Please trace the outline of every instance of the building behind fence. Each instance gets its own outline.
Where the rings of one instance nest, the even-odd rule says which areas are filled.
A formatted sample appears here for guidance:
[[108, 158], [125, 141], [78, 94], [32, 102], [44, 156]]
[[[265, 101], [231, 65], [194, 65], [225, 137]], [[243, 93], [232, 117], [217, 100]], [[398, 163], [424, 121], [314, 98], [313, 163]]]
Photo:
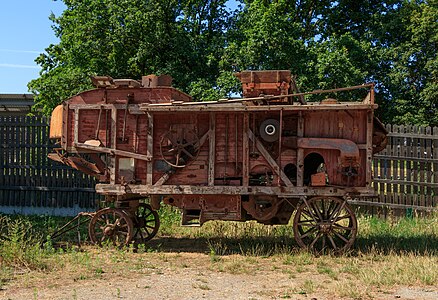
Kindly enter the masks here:
[[[43, 117], [10, 116], [6, 117], [0, 117], [0, 212], [8, 213], [64, 215], [74, 215], [81, 211], [95, 210], [99, 197], [94, 190], [95, 182], [93, 178], [73, 169], [55, 162], [47, 158], [47, 154], [53, 151], [54, 144], [48, 138], [48, 132], [49, 128], [47, 119]], [[370, 206], [409, 209], [429, 210], [438, 208], [438, 128], [410, 126], [387, 125], [387, 129], [390, 133], [388, 146], [386, 150], [376, 155], [373, 163], [374, 185], [377, 197], [366, 201], [356, 201], [357, 204]]]

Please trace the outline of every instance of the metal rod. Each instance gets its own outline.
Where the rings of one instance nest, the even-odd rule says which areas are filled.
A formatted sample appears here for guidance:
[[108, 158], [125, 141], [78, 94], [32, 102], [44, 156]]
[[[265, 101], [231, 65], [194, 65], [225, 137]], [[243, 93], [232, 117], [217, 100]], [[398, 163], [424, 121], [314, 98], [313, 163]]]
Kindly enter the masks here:
[[[193, 105], [220, 104], [248, 101], [269, 100], [285, 98], [304, 96], [308, 95], [317, 94], [321, 94], [337, 92], [346, 91], [365, 88], [374, 88], [374, 83], [365, 84], [349, 87], [339, 88], [327, 90], [316, 90], [309, 92], [288, 94], [286, 95], [271, 96], [267, 95], [262, 97], [244, 98], [224, 99], [220, 99], [216, 101], [211, 101], [189, 102], [183, 102], [176, 104], [180, 106]], [[163, 106], [170, 105], [175, 106], [171, 103], [158, 103], [156, 104], [150, 104], [147, 106]], [[371, 99], [373, 105], [374, 96]]]

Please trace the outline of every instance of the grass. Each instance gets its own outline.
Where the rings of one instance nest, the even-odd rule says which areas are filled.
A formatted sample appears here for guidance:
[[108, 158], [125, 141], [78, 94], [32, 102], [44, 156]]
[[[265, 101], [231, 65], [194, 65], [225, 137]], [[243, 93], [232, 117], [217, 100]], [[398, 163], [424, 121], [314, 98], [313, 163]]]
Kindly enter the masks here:
[[[297, 282], [296, 286], [287, 288], [277, 297], [294, 299], [296, 295], [309, 295], [320, 292], [337, 297], [345, 297], [353, 299], [368, 299], [377, 290], [387, 291], [397, 286], [435, 286], [438, 281], [438, 215], [422, 218], [390, 218], [386, 220], [364, 216], [358, 217], [359, 233], [354, 248], [346, 255], [337, 257], [328, 255], [317, 257], [299, 249], [294, 241], [291, 226], [266, 226], [251, 222], [244, 223], [215, 221], [206, 223], [202, 228], [180, 228], [178, 212], [171, 208], [164, 208], [160, 211], [162, 227], [158, 236], [147, 244], [139, 246], [135, 253], [133, 248], [122, 249], [100, 248], [85, 245], [81, 248], [74, 246], [76, 234], [71, 236], [63, 236], [62, 247], [54, 247], [59, 242], [50, 240], [41, 247], [41, 241], [66, 219], [46, 217], [18, 217], [0, 216], [0, 289], [17, 280], [17, 273], [27, 277], [24, 281], [29, 287], [38, 286], [38, 282], [44, 282], [48, 273], [55, 280], [65, 274], [77, 281], [107, 278], [114, 275], [139, 274], [146, 276], [161, 274], [169, 269], [188, 269], [199, 265], [208, 271], [251, 276], [259, 272], [271, 272], [288, 276]], [[212, 286], [200, 280], [194, 287], [201, 290], [209, 290]], [[193, 253], [200, 253], [197, 261], [193, 261]], [[120, 291], [115, 295], [120, 298]], [[169, 267], [165, 271], [163, 265]]]

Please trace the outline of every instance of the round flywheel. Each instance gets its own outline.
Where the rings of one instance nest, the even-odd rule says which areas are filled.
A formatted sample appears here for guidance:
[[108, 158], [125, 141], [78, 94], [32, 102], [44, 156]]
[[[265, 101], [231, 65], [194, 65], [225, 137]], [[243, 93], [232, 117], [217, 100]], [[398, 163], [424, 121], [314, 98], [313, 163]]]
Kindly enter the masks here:
[[178, 168], [182, 168], [184, 167], [196, 159], [199, 153], [199, 139], [195, 131], [191, 130], [186, 130], [182, 129], [172, 129], [165, 133], [162, 137], [160, 143], [160, 152], [163, 159], [166, 163], [173, 167]]

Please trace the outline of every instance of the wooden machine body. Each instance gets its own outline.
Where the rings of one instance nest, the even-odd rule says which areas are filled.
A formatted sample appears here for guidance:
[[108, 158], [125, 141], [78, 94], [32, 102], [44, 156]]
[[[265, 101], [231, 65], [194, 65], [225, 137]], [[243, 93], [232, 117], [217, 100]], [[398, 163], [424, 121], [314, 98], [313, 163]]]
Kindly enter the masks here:
[[[364, 101], [343, 103], [328, 100], [316, 103], [293, 103], [278, 96], [288, 95], [290, 78], [288, 71], [267, 71], [260, 74], [273, 79], [264, 85], [277, 101], [271, 101], [258, 97], [251, 101], [226, 100], [208, 103], [191, 102], [191, 97], [169, 86], [146, 87], [140, 84], [102, 87], [76, 95], [63, 103], [61, 114], [59, 108], [52, 118], [53, 138], [60, 138], [60, 148], [53, 158], [97, 177], [100, 182], [96, 187], [97, 192], [118, 200], [127, 200], [150, 196], [154, 208], [162, 202], [182, 208], [186, 222], [198, 217], [201, 223], [212, 219], [235, 220], [255, 219], [266, 224], [287, 223], [299, 198], [311, 196], [365, 197], [373, 195], [371, 184], [374, 120], [373, 112], [376, 107], [372, 88]], [[246, 72], [244, 84], [244, 94], [254, 97], [258, 82]]]

